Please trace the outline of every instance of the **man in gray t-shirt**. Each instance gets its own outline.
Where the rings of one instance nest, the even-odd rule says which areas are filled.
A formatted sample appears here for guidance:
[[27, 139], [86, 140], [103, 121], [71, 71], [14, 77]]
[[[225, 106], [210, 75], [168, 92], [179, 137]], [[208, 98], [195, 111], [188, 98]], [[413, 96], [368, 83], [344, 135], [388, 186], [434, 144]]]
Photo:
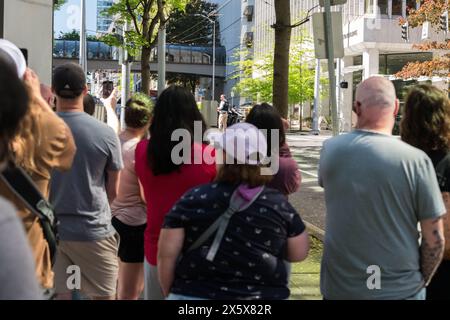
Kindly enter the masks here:
[[[118, 268], [117, 252], [118, 240], [111, 222], [111, 212], [110, 205], [116, 196], [118, 188], [119, 173], [123, 166], [119, 139], [112, 129], [83, 112], [83, 99], [87, 92], [85, 76], [81, 68], [74, 64], [66, 64], [55, 69], [53, 77], [53, 89], [56, 94], [58, 115], [66, 122], [73, 134], [77, 150], [71, 170], [65, 173], [54, 172], [52, 176], [51, 199], [60, 222], [59, 231], [61, 240], [58, 249], [57, 259], [54, 267], [56, 290], [61, 299], [68, 299], [72, 290], [76, 288], [93, 299], [115, 299]], [[68, 286], [68, 277], [77, 270], [71, 269], [75, 264], [81, 272], [81, 287]]]
[[[443, 242], [442, 215], [446, 212], [436, 179], [432, 162], [423, 152], [391, 136], [395, 115], [398, 111], [398, 104], [393, 86], [388, 80], [376, 77], [367, 80], [358, 87], [355, 108], [358, 118], [357, 131], [325, 141], [322, 149], [319, 172], [319, 184], [324, 187], [327, 212], [325, 241], [321, 272], [321, 291], [325, 299], [424, 299], [425, 288], [442, 259]], [[419, 222], [422, 230], [422, 245], [419, 244]]]
[[52, 176], [51, 199], [60, 222], [59, 232], [61, 240], [70, 241], [93, 241], [106, 238], [114, 234], [114, 230], [111, 224], [111, 210], [106, 188], [108, 171], [119, 171], [123, 167], [119, 139], [112, 129], [85, 113], [79, 112], [58, 112], [59, 116], [65, 121], [71, 130], [76, 144], [77, 150], [71, 170], [66, 173], [54, 172]]

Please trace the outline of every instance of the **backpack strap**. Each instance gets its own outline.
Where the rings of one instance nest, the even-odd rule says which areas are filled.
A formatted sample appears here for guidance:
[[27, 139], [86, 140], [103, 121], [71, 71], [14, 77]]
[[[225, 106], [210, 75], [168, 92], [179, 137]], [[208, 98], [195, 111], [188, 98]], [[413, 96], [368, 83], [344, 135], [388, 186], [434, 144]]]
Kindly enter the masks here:
[[9, 164], [7, 168], [0, 173], [0, 178], [10, 190], [25, 206], [29, 210], [38, 217], [45, 238], [49, 246], [51, 258], [53, 263], [56, 252], [57, 240], [57, 231], [56, 229], [57, 223], [52, 206], [50, 204], [43, 196], [32, 180], [23, 169], [12, 164]]
[[252, 198], [248, 200], [242, 197], [239, 190], [241, 187], [240, 185], [233, 193], [231, 197], [229, 206], [225, 212], [218, 218], [214, 222], [189, 248], [187, 252], [197, 249], [199, 247], [208, 240], [210, 236], [217, 232], [210, 248], [207, 255], [206, 259], [209, 261], [213, 261], [217, 253], [231, 218], [236, 212], [240, 212], [246, 210], [250, 205], [254, 203], [263, 191], [265, 187], [260, 187]]

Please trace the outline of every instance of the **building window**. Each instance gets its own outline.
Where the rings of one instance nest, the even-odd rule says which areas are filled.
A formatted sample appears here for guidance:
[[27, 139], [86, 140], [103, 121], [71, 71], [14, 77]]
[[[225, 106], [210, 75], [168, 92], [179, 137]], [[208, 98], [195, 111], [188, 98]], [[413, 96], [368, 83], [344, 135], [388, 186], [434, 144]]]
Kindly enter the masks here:
[[420, 2], [416, 0], [406, 0], [406, 14], [408, 15], [410, 10], [413, 9], [411, 10], [415, 10], [417, 9], [419, 4], [420, 4]]
[[359, 56], [354, 56], [353, 59], [353, 65], [357, 66], [362, 65], [362, 55], [357, 55]]
[[378, 4], [379, 14], [382, 15], [388, 15], [388, 6], [389, 0], [378, 0]]
[[368, 14], [373, 14], [374, 12], [373, 13], [374, 0], [365, 0], [365, 13]]
[[402, 16], [402, 0], [392, 0], [392, 15], [397, 16]]
[[244, 11], [244, 15], [247, 19], [248, 22], [251, 22], [253, 20], [254, 6], [250, 5], [251, 6], [246, 6], [246, 7]]
[[427, 61], [432, 59], [432, 53], [427, 52], [423, 52], [419, 53], [413, 53], [391, 54], [379, 54], [379, 74], [390, 75], [394, 74], [398, 72], [409, 62], [414, 62], [418, 61], [420, 62]]

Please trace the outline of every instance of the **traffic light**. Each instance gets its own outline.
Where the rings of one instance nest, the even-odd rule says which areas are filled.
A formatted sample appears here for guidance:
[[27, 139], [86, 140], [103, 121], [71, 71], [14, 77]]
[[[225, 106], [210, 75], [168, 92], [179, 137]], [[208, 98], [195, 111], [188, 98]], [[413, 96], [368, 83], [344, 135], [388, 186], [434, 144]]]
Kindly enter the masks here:
[[409, 25], [407, 21], [406, 23], [402, 24], [401, 27], [402, 39], [406, 42], [410, 41], [409, 40]]
[[449, 13], [448, 11], [444, 11], [442, 15], [440, 17], [440, 29], [444, 31], [444, 32], [448, 32], [449, 30]]

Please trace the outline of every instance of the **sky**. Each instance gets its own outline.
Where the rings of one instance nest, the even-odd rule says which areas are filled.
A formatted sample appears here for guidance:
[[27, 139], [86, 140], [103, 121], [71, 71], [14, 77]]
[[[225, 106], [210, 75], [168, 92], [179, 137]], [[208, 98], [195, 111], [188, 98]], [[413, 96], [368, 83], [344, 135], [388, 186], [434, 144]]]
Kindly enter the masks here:
[[[81, 18], [80, 13], [80, 0], [69, 0], [59, 11], [55, 12], [54, 21], [55, 35], [59, 35], [61, 31], [62, 32], [66, 32], [70, 31], [74, 29], [79, 30], [80, 28], [80, 22]], [[86, 27], [88, 31], [88, 34], [95, 34], [96, 30], [97, 6], [96, 7], [97, 1], [95, 0], [86, 0], [87, 7], [86, 10], [87, 19], [87, 23]]]

